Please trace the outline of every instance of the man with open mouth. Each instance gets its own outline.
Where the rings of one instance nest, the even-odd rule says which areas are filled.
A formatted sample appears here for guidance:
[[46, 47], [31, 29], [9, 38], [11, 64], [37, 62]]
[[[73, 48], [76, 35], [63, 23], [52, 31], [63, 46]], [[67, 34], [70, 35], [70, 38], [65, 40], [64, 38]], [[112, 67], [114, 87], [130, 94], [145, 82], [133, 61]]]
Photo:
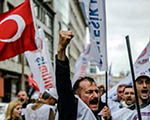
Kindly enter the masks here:
[[133, 86], [129, 85], [127, 85], [124, 89], [123, 93], [125, 104], [124, 103], [123, 107], [126, 107], [132, 110], [135, 109], [135, 96]]
[[150, 85], [150, 79], [148, 75], [144, 74], [142, 75], [138, 77], [137, 77], [136, 81], [137, 91], [139, 99], [139, 103], [141, 107], [147, 105], [150, 100], [149, 99]]
[[[142, 120], [149, 120], [150, 118], [150, 99], [149, 95], [150, 89], [150, 73], [148, 72], [141, 72], [143, 73], [139, 73], [135, 76], [137, 76], [136, 79], [135, 83], [136, 83], [138, 98], [139, 103], [140, 107], [141, 114], [142, 118]], [[138, 113], [134, 112], [132, 119], [136, 120], [138, 119], [137, 114]]]
[[[150, 96], [149, 98], [150, 94], [149, 95], [150, 91], [150, 73], [148, 72], [141, 72], [137, 74], [136, 73], [136, 77], [135, 81], [137, 89], [138, 101], [139, 101], [140, 111], [142, 119], [143, 120], [150, 120]], [[123, 108], [115, 113], [116, 114], [112, 114], [113, 120], [138, 120], [138, 117], [136, 107], [134, 109], [130, 109], [123, 107], [125, 108]], [[128, 101], [129, 103], [129, 100]]]
[[72, 86], [70, 78], [69, 61], [65, 54], [66, 48], [71, 40], [73, 36], [73, 33], [70, 31], [61, 31], [59, 35], [59, 41], [56, 59], [56, 86], [59, 98], [58, 99], [58, 104], [59, 120], [103, 120], [103, 118], [108, 120], [112, 120], [111, 119], [110, 109], [106, 106], [100, 111], [98, 110], [99, 106], [100, 96], [98, 88], [95, 81], [91, 77], [87, 77], [79, 78], [75, 83], [72, 89]]

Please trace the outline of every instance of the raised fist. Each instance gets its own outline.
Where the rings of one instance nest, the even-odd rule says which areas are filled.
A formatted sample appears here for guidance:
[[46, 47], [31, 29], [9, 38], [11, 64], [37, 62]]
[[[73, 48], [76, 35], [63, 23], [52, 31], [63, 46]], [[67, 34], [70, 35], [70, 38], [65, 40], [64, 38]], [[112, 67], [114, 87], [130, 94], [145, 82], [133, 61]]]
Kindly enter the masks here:
[[59, 40], [58, 49], [64, 50], [65, 48], [66, 50], [67, 45], [68, 45], [73, 37], [73, 33], [70, 31], [60, 31], [59, 34]]
[[65, 53], [65, 49], [66, 51], [67, 46], [70, 42], [73, 37], [73, 33], [70, 31], [60, 31], [59, 34], [59, 41], [58, 45], [57, 54], [59, 60], [65, 60], [65, 55], [66, 57]]

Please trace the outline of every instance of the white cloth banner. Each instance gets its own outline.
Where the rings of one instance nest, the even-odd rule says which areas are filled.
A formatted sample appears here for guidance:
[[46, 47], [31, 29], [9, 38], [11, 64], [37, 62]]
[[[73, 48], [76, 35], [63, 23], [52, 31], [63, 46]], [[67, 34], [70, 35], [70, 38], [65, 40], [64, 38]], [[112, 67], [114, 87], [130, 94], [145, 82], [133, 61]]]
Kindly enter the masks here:
[[146, 47], [142, 52], [140, 55], [137, 59], [134, 66], [135, 73], [138, 73], [140, 70], [141, 66], [144, 68], [148, 65], [146, 64], [150, 62], [149, 59], [150, 61], [149, 57], [150, 59], [150, 42], [149, 42]]
[[55, 85], [55, 77], [52, 67], [50, 58], [47, 45], [43, 30], [41, 29], [39, 29], [39, 36], [40, 34], [39, 38], [41, 41], [42, 48], [38, 50], [31, 52], [29, 51], [25, 53], [25, 55], [28, 61], [31, 71], [33, 75], [33, 78], [36, 82], [39, 88], [42, 93], [46, 90], [44, 89], [49, 89], [54, 87]]
[[[119, 110], [112, 114], [112, 120], [138, 120], [138, 116], [136, 108], [135, 110], [131, 110], [127, 108], [123, 108]], [[140, 109], [142, 120], [150, 120], [150, 105], [148, 105]]]
[[[134, 68], [135, 76], [140, 73], [148, 73], [150, 76], [150, 59], [149, 61], [150, 55], [150, 51], [149, 53], [150, 49], [150, 41], [145, 48], [137, 59], [134, 65]], [[130, 73], [126, 78], [121, 81], [115, 86], [111, 89], [110, 89], [108, 93], [109, 93], [108, 95], [109, 99], [116, 99], [116, 95], [117, 87], [121, 84], [126, 84], [130, 85], [134, 84], [132, 82], [132, 78]], [[104, 95], [102, 98], [105, 99]]]
[[78, 105], [77, 116], [77, 120], [97, 120], [95, 116], [91, 110], [90, 108], [89, 110], [89, 108], [77, 95], [75, 96], [78, 100]]
[[107, 53], [106, 36], [106, 24], [105, 7], [105, 0], [79, 0], [81, 5], [84, 6], [85, 10], [83, 11], [86, 12], [87, 19], [88, 19], [90, 34], [91, 47], [90, 54], [90, 61], [98, 66], [100, 70], [105, 71], [107, 70]]
[[91, 58], [90, 61], [94, 63], [96, 63], [100, 70], [105, 71], [107, 70], [107, 55], [106, 38], [106, 24], [105, 7], [105, 0], [90, 0], [89, 11], [89, 17], [88, 19], [89, 23], [90, 35], [91, 47], [90, 54]]
[[89, 44], [81, 54], [77, 61], [75, 65], [75, 72], [74, 76], [72, 80], [72, 86], [73, 86], [77, 79], [78, 79], [85, 76], [86, 72], [86, 67], [87, 69], [89, 55], [90, 47], [92, 45]]

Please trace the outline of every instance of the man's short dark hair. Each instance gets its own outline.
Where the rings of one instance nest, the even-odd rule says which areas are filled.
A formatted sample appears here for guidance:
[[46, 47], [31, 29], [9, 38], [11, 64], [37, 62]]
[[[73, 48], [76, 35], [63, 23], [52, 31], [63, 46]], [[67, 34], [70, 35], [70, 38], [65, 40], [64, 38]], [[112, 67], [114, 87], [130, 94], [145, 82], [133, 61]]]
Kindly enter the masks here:
[[73, 91], [75, 94], [80, 87], [80, 83], [85, 80], [86, 80], [91, 83], [94, 83], [92, 82], [96, 83], [95, 82], [93, 78], [89, 77], [85, 76], [87, 77], [82, 77], [78, 79], [75, 83], [73, 87]]
[[131, 85], [126, 85], [123, 91], [124, 92], [126, 88], [133, 88], [133, 86]]

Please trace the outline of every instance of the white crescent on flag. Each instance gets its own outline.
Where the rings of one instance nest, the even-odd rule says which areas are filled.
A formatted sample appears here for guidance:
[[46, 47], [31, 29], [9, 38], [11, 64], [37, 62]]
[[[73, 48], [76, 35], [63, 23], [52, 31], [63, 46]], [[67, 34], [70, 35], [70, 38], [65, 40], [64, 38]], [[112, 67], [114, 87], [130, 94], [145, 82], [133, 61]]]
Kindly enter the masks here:
[[26, 25], [24, 20], [20, 15], [14, 14], [12, 15], [11, 15], [2, 20], [0, 23], [1, 24], [7, 21], [8, 20], [14, 20], [17, 24], [18, 28], [16, 33], [12, 38], [6, 39], [1, 39], [0, 37], [0, 41], [5, 42], [13, 42], [17, 40], [19, 38], [20, 38], [25, 28], [25, 24]]

